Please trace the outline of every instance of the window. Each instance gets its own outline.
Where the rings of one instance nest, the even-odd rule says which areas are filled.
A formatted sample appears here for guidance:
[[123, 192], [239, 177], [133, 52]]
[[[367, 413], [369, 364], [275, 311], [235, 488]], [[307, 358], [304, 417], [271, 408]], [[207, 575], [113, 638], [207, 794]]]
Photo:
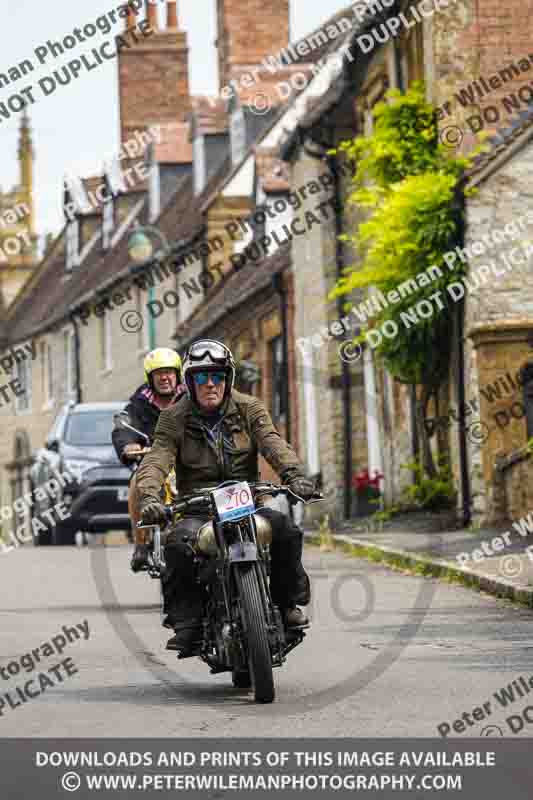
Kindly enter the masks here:
[[79, 261], [79, 221], [75, 219], [67, 224], [66, 235], [66, 269], [70, 271], [78, 265]]
[[285, 368], [283, 356], [283, 341], [282, 336], [278, 336], [270, 341], [271, 384], [272, 406], [272, 418], [275, 424], [286, 422], [286, 415]]
[[90, 412], [86, 411], [84, 412], [75, 412], [69, 415], [65, 429], [64, 440], [66, 444], [79, 447], [109, 445], [113, 428], [113, 411]]
[[64, 331], [63, 338], [64, 364], [65, 388], [64, 394], [66, 402], [77, 400], [76, 383], [77, 385], [76, 366], [75, 339], [73, 330]]
[[23, 393], [15, 397], [15, 407], [16, 413], [22, 413], [31, 411], [32, 383], [32, 363], [30, 359], [25, 359], [16, 362], [16, 376]]
[[107, 372], [111, 371], [113, 369], [112, 356], [112, 324], [111, 315], [106, 311], [104, 315], [100, 317], [100, 344], [101, 366], [102, 371]]
[[54, 404], [55, 385], [53, 347], [51, 342], [42, 342], [41, 347], [41, 389], [43, 400], [43, 406], [48, 407]]

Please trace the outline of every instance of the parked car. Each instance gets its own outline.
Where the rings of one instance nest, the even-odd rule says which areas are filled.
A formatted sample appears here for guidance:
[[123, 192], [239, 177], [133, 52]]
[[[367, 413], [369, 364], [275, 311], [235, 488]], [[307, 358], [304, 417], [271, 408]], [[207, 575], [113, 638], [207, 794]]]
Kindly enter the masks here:
[[[111, 530], [131, 530], [127, 504], [130, 470], [119, 462], [111, 441], [114, 414], [124, 409], [126, 402], [71, 404], [64, 406], [56, 419], [43, 448], [38, 451], [31, 473], [34, 495], [32, 515], [46, 525], [46, 529], [34, 534], [34, 545], [57, 544], [74, 544], [76, 532], [102, 533]], [[71, 514], [64, 520], [60, 520], [53, 507], [59, 502], [63, 503]], [[48, 518], [53, 517], [54, 525], [41, 515], [49, 510]], [[35, 490], [39, 487], [43, 489], [36, 498]], [[52, 496], [51, 485], [56, 496]]]

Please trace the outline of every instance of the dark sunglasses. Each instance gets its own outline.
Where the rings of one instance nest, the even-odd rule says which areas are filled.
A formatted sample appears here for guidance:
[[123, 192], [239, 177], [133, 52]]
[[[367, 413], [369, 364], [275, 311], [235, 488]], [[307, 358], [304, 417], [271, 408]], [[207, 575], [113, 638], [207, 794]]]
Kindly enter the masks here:
[[198, 385], [203, 385], [207, 384], [210, 376], [212, 381], [215, 386], [221, 383], [226, 380], [226, 374], [223, 372], [206, 372], [193, 373], [194, 382]]

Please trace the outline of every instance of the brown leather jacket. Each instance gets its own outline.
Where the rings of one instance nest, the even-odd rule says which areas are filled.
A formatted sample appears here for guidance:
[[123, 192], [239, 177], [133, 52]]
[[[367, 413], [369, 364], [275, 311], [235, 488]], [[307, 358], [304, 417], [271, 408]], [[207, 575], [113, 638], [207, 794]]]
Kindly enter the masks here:
[[161, 486], [171, 467], [175, 465], [178, 494], [188, 494], [201, 487], [214, 486], [226, 480], [258, 480], [258, 452], [262, 454], [284, 482], [305, 474], [293, 449], [280, 437], [263, 403], [251, 396], [233, 390], [217, 434], [212, 435], [188, 397], [160, 414], [151, 451], [145, 456], [137, 474], [137, 487], [142, 505], [149, 499], [158, 500]]

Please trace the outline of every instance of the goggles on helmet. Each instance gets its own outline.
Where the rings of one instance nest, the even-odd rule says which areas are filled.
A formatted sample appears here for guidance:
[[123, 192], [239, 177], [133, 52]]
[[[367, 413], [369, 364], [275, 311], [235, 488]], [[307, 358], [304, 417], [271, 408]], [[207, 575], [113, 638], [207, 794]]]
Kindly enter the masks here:
[[203, 340], [191, 346], [188, 352], [188, 356], [191, 361], [202, 361], [207, 355], [215, 363], [220, 363], [225, 364], [228, 362], [229, 352], [225, 346], [217, 342], [209, 340]]

